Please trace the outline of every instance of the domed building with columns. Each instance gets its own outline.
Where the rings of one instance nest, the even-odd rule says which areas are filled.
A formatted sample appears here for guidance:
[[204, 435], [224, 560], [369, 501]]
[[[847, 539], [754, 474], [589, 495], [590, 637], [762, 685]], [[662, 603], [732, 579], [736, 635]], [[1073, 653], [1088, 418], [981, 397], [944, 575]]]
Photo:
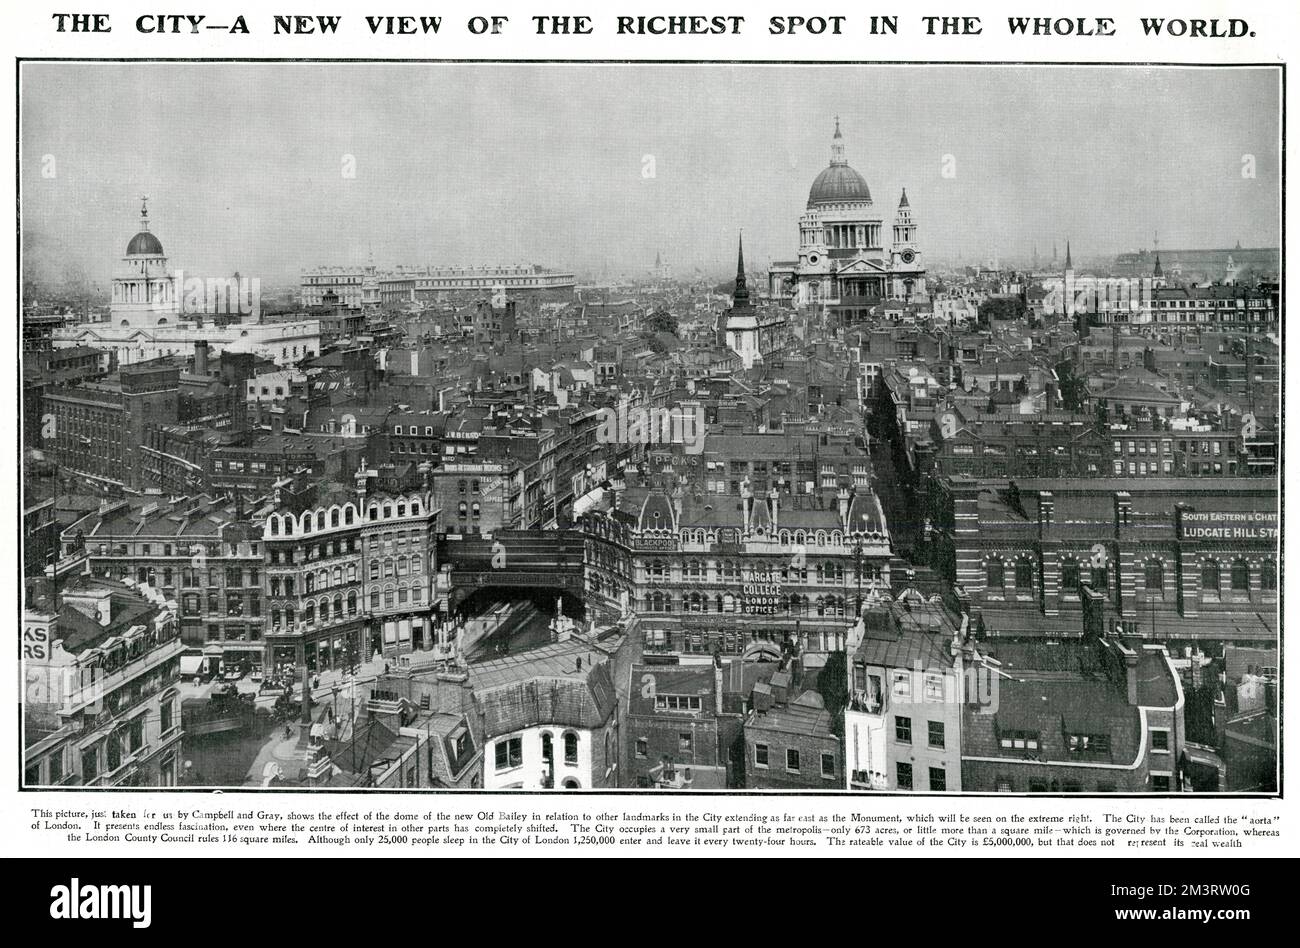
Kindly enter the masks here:
[[167, 261], [161, 241], [150, 229], [146, 199], [142, 199], [140, 230], [129, 242], [124, 256], [113, 277], [110, 310], [112, 325], [126, 328], [174, 325], [181, 314], [175, 276], [168, 271]]
[[917, 240], [917, 224], [904, 189], [887, 231], [885, 217], [875, 205], [867, 181], [847, 162], [844, 138], [837, 118], [832, 143], [830, 164], [813, 180], [805, 212], [800, 216], [798, 259], [774, 263], [769, 272], [769, 298], [794, 305], [823, 307], [833, 323], [846, 324], [865, 318], [871, 307], [885, 300], [921, 301], [926, 298], [925, 270]]
[[265, 319], [261, 313], [257, 281], [238, 277], [190, 275], [170, 270], [161, 240], [151, 229], [146, 205], [142, 204], [137, 232], [128, 242], [126, 252], [114, 270], [108, 317], [97, 316], [58, 328], [50, 335], [53, 349], [91, 347], [112, 352], [119, 367], [165, 357], [194, 358], [197, 346], [209, 354], [252, 352], [282, 365], [291, 365], [321, 353], [320, 321], [316, 319]]

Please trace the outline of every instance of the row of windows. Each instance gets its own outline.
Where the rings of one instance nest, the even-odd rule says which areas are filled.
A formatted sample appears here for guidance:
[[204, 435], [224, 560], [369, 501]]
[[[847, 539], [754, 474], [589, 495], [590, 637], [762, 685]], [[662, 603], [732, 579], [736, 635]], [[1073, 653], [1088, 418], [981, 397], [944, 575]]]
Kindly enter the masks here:
[[[847, 547], [851, 550], [855, 542], [850, 538], [846, 543], [845, 535], [842, 530], [794, 531], [783, 529], [774, 534], [778, 541], [785, 546], [793, 545], [802, 546], [806, 545]], [[686, 529], [681, 532], [680, 541], [687, 544], [709, 545], [719, 542], [718, 533], [711, 531]], [[650, 529], [653, 535], [662, 535], [669, 530], [667, 526], [654, 525]], [[659, 512], [654, 512], [657, 519]]]
[[[356, 510], [348, 503], [342, 507], [330, 510], [328, 514], [324, 511], [317, 511], [314, 517], [310, 512], [304, 513], [298, 521], [290, 515], [273, 515], [268, 518], [269, 535], [280, 535], [282, 524], [285, 534], [293, 533], [295, 524], [300, 524], [302, 532], [311, 532], [313, 528], [319, 530], [354, 524]], [[366, 520], [371, 521], [390, 518], [394, 516], [403, 517], [408, 516], [408, 502], [399, 501], [394, 504], [372, 505], [367, 508]], [[409, 514], [415, 516], [421, 515], [423, 507], [420, 501], [413, 499], [409, 502]]]
[[[316, 603], [310, 602], [304, 605], [300, 621], [310, 626], [318, 621], [323, 623], [356, 617], [358, 613], [358, 594], [354, 591], [348, 593], [346, 600], [337, 594], [332, 600], [321, 599], [318, 612]], [[369, 610], [373, 612], [381, 609], [391, 609], [411, 604], [418, 605], [424, 603], [424, 589], [419, 586], [385, 590], [371, 590], [368, 596]], [[277, 630], [283, 627], [292, 629], [299, 617], [294, 607], [287, 607], [282, 611], [279, 607], [271, 609], [271, 628]], [[344, 607], [346, 601], [346, 613]]]
[[[1248, 593], [1251, 589], [1251, 567], [1243, 557], [1232, 560], [1228, 570], [1230, 588], [1233, 592]], [[1214, 593], [1222, 590], [1224, 567], [1219, 559], [1207, 559], [1201, 566], [1200, 574], [1202, 590]], [[1142, 566], [1145, 590], [1154, 593], [1163, 593], [1165, 582], [1165, 565], [1160, 559], [1150, 559]], [[1082, 581], [1081, 564], [1071, 556], [1061, 561], [1061, 591], [1067, 593], [1078, 593]], [[1034, 562], [1025, 555], [1016, 559], [1013, 572], [1014, 588], [1028, 590], [1033, 588]], [[999, 557], [994, 557], [986, 563], [985, 573], [987, 586], [993, 590], [1005, 588], [1008, 575], [1004, 561]], [[1261, 590], [1272, 592], [1277, 590], [1277, 568], [1274, 562], [1267, 560], [1260, 564], [1259, 573]], [[1090, 570], [1090, 586], [1099, 590], [1108, 588], [1108, 569], [1094, 565]]]
[[[737, 582], [747, 580], [757, 582], [770, 582], [779, 579], [784, 582], [809, 582], [810, 567], [804, 562], [773, 564], [773, 568], [767, 569], [759, 565], [749, 565], [729, 560], [715, 562], [709, 561], [689, 560], [681, 564], [681, 577], [685, 580], [706, 581]], [[816, 583], [839, 583], [856, 574], [851, 564], [828, 561], [814, 564], [810, 570]], [[651, 581], [671, 581], [674, 577], [674, 565], [666, 560], [652, 560], [645, 565], [647, 579]], [[859, 565], [863, 581], [878, 580], [884, 575], [880, 563], [864, 562]]]
[[[655, 591], [644, 597], [644, 611], [670, 613], [677, 611], [692, 613], [741, 613], [745, 611], [745, 605], [741, 598], [729, 593], [711, 596], [699, 593], [683, 594], [678, 601], [672, 594]], [[848, 598], [832, 595], [813, 598], [798, 594], [778, 597], [771, 607], [764, 606], [762, 610], [754, 609], [750, 612], [755, 615], [763, 611], [782, 614], [842, 617], [852, 612]]]
[[[927, 721], [927, 746], [934, 749], [944, 749], [946, 745], [946, 736], [944, 723], [940, 721]], [[895, 716], [895, 739], [897, 743], [913, 744], [913, 723], [911, 718], [906, 716]]]
[[[497, 773], [523, 766], [523, 737], [516, 736], [497, 741], [494, 746], [494, 766]], [[575, 732], [567, 730], [562, 737], [565, 764], [573, 766], [578, 764], [579, 735]], [[549, 763], [554, 761], [553, 735], [547, 730], [541, 734], [540, 743], [541, 755], [543, 760]]]
[[[770, 746], [765, 743], [755, 743], [753, 754], [754, 765], [757, 769], [764, 770], [770, 769], [772, 755]], [[786, 773], [801, 774], [803, 763], [800, 750], [793, 748], [786, 748], [784, 754], [784, 765]], [[835, 754], [824, 752], [820, 754], [820, 775], [826, 779], [834, 779], [836, 772]]]
[[[914, 783], [914, 769], [912, 763], [898, 762], [896, 766], [896, 787], [900, 790], [916, 790]], [[946, 771], [940, 767], [928, 767], [929, 787], [930, 791], [947, 791]]]

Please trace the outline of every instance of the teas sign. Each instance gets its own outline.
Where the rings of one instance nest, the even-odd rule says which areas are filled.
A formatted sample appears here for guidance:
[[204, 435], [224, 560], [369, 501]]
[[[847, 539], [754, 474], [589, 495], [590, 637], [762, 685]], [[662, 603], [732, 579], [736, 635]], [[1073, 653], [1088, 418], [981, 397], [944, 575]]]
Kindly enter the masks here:
[[1277, 513], [1272, 511], [1207, 512], [1184, 510], [1181, 514], [1179, 523], [1181, 539], [1232, 540], [1272, 540], [1278, 537]]

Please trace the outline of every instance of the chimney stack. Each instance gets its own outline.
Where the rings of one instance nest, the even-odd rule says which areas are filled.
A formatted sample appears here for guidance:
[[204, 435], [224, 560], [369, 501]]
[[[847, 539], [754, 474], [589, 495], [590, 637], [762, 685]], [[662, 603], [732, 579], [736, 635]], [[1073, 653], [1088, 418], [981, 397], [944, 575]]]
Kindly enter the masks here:
[[209, 344], [207, 340], [197, 340], [194, 345], [194, 375], [205, 376], [208, 374], [208, 366]]

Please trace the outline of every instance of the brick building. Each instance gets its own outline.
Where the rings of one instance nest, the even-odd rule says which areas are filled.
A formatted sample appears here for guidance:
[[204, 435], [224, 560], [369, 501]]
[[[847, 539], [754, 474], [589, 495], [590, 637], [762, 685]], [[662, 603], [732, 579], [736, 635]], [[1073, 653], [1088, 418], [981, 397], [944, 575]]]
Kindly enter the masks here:
[[1046, 647], [1035, 643], [991, 643], [992, 660], [1001, 666], [995, 707], [963, 706], [961, 749], [962, 790], [969, 792], [1106, 793], [1176, 792], [1182, 790], [1186, 736], [1183, 689], [1166, 651], [1160, 646], [1107, 636]]
[[937, 525], [936, 558], [979, 627], [991, 636], [1068, 639], [1119, 629], [1129, 636], [1159, 642], [1221, 641], [1268, 646], [1277, 639], [1279, 501], [1275, 485], [1261, 478], [1112, 478], [1103, 482], [1053, 479], [987, 482], [957, 475], [944, 481], [949, 506]]

